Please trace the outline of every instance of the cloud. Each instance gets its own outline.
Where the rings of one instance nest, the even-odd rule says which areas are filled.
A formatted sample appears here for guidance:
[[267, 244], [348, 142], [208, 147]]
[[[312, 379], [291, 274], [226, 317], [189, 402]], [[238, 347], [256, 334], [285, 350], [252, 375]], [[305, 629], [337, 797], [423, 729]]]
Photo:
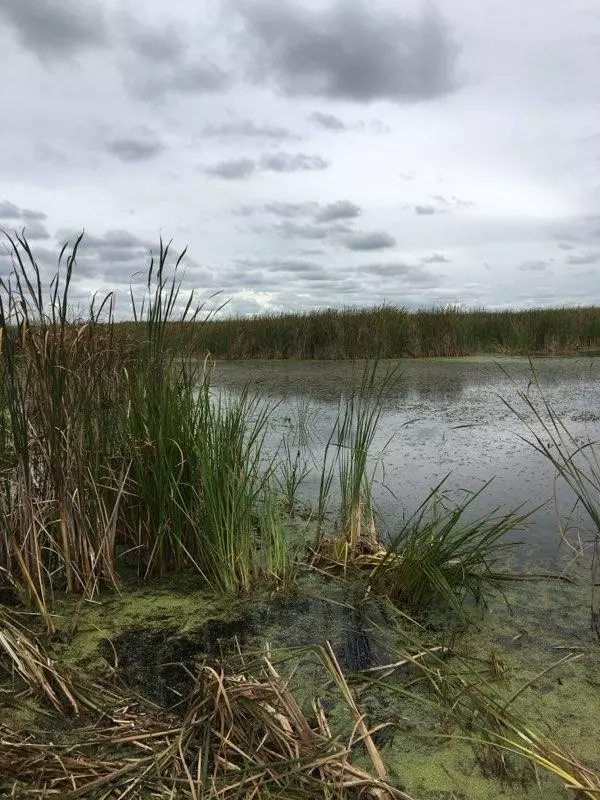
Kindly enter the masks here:
[[528, 272], [541, 271], [545, 271], [549, 265], [550, 262], [542, 260], [529, 260], [520, 264], [518, 268], [521, 271]]
[[210, 176], [220, 178], [227, 180], [242, 180], [247, 179], [253, 175], [256, 169], [256, 163], [253, 159], [247, 158], [240, 158], [238, 159], [224, 160], [205, 168], [205, 173]]
[[346, 243], [347, 248], [354, 251], [367, 251], [378, 250], [396, 246], [396, 241], [392, 236], [385, 232], [381, 231], [375, 231], [357, 234], [349, 238]]
[[[145, 271], [149, 261], [149, 251], [157, 249], [157, 243], [142, 239], [135, 234], [124, 229], [110, 229], [102, 234], [85, 233], [77, 256], [76, 276], [97, 277], [120, 283], [129, 283], [133, 273], [140, 270]], [[55, 236], [61, 244], [66, 241], [72, 245], [81, 232], [72, 229], [60, 229]]]
[[11, 202], [5, 200], [0, 202], [0, 219], [7, 220], [18, 219], [22, 219], [22, 210], [17, 206]]
[[210, 31], [195, 26], [191, 35], [189, 27], [162, 20], [160, 26], [149, 25], [125, 11], [115, 14], [113, 21], [120, 34], [119, 38], [126, 46], [119, 51], [119, 63], [128, 90], [140, 99], [154, 104], [172, 93], [188, 95], [211, 93], [227, 90], [233, 77], [210, 58], [198, 46], [198, 42], [211, 37]]
[[455, 195], [448, 197], [438, 194], [431, 196], [439, 204], [447, 209], [453, 209], [470, 208], [475, 206], [473, 201], [460, 198]]
[[28, 221], [20, 225], [4, 225], [0, 219], [0, 230], [5, 230], [10, 235], [14, 234], [23, 235], [28, 240], [34, 241], [47, 240], [51, 238], [50, 234], [44, 223], [38, 220]]
[[[23, 208], [25, 209], [21, 209], [21, 219], [28, 221], [42, 221], [47, 219], [47, 214], [41, 211], [34, 210]], [[2, 215], [0, 211], [0, 218]]]
[[[300, 223], [287, 219], [283, 220], [270, 228], [282, 237], [290, 239], [297, 238], [301, 238], [313, 240], [324, 240], [330, 238], [352, 233], [351, 227], [340, 222], [327, 225], [319, 224], [313, 224], [309, 222]], [[259, 227], [258, 232], [263, 232], [264, 228]]]
[[27, 222], [24, 227], [24, 234], [27, 239], [35, 241], [40, 240], [47, 240], [51, 238], [50, 234], [43, 222], [34, 219], [33, 221]]
[[180, 62], [181, 54], [186, 50], [186, 45], [175, 24], [164, 23], [159, 27], [152, 27], [141, 22], [128, 14], [123, 14], [121, 20], [121, 27], [125, 32], [129, 44], [136, 54], [149, 62], [176, 63]]
[[271, 259], [235, 259], [236, 264], [245, 268], [256, 269], [265, 269], [276, 272], [290, 273], [305, 278], [308, 276], [323, 276], [324, 272], [322, 266], [315, 262], [303, 259], [288, 257], [289, 258]]
[[349, 126], [333, 114], [316, 111], [311, 114], [309, 119], [319, 127], [332, 131], [340, 132], [348, 129]]
[[104, 144], [106, 150], [123, 162], [128, 163], [135, 163], [147, 161], [153, 159], [166, 149], [164, 145], [155, 133], [147, 127], [143, 127], [133, 131], [128, 136], [116, 137], [107, 139]]
[[268, 213], [285, 218], [292, 218], [311, 215], [319, 208], [319, 204], [312, 202], [299, 203], [279, 202], [273, 202], [263, 205], [261, 209]]
[[[47, 219], [47, 214], [41, 211], [24, 208], [22, 208], [11, 202], [3, 199], [0, 203], [0, 228], [5, 221], [20, 221], [28, 223], [33, 223], [40, 222]], [[38, 226], [37, 230], [42, 230]]]
[[438, 213], [442, 213], [441, 209], [433, 205], [422, 204], [414, 205], [414, 212], [418, 215], [433, 215]]
[[437, 253], [437, 252], [423, 258], [423, 262], [428, 264], [441, 263], [451, 263], [451, 261], [448, 257], [441, 253]]
[[392, 262], [382, 263], [381, 262], [362, 265], [357, 268], [357, 273], [363, 277], [371, 275], [379, 277], [384, 277], [388, 279], [398, 279], [403, 283], [410, 284], [421, 287], [434, 287], [439, 285], [439, 279], [423, 267], [410, 265], [403, 262]]
[[362, 212], [361, 207], [348, 200], [340, 200], [327, 204], [322, 204], [314, 201], [298, 202], [275, 201], [255, 206], [240, 206], [235, 212], [245, 217], [258, 213], [265, 213], [286, 219], [307, 218], [317, 223], [326, 224], [345, 219], [351, 219], [359, 217]]
[[240, 180], [247, 179], [257, 172], [293, 173], [326, 169], [330, 164], [318, 155], [294, 154], [279, 152], [265, 155], [258, 161], [248, 158], [243, 158], [221, 161], [211, 166], [206, 167], [204, 171], [208, 176], [217, 177], [229, 180]]
[[569, 251], [574, 249], [575, 245], [572, 244], [567, 242], [562, 242], [558, 244], [559, 249], [560, 249], [564, 251]]
[[315, 111], [308, 117], [310, 121], [319, 128], [338, 133], [346, 131], [369, 133], [381, 135], [390, 133], [391, 129], [387, 124], [378, 119], [373, 119], [368, 122], [359, 121], [354, 123], [346, 123], [338, 117], [330, 113]]
[[171, 93], [188, 95], [220, 92], [228, 88], [231, 82], [231, 76], [213, 62], [207, 59], [199, 61], [187, 61], [183, 59], [172, 64], [154, 64], [140, 71], [129, 81], [133, 92], [142, 99], [152, 103]]
[[343, 219], [351, 219], [359, 217], [362, 212], [361, 207], [347, 200], [339, 201], [323, 206], [313, 215], [316, 222], [326, 223]]
[[0, 4], [0, 16], [24, 46], [40, 58], [62, 60], [81, 50], [105, 45], [107, 41], [107, 27], [103, 8], [93, 0], [88, 0], [84, 3], [77, 0], [3, 0]]
[[367, 5], [364, 0], [337, 0], [324, 9], [307, 8], [303, 3], [283, 0], [276, 4], [268, 0], [229, 0], [229, 6], [237, 11], [244, 27], [236, 42], [255, 82], [273, 85], [286, 95], [309, 95], [363, 102], [381, 99], [404, 102], [444, 96], [454, 88], [457, 50], [442, 19], [432, 9], [414, 15]]
[[258, 124], [251, 120], [246, 119], [233, 122], [207, 125], [203, 130], [203, 136], [216, 138], [251, 139], [279, 141], [288, 140], [298, 140], [300, 137], [283, 127], [278, 125], [268, 124]]
[[284, 173], [290, 173], [302, 171], [318, 171], [326, 169], [330, 163], [318, 155], [294, 154], [279, 152], [272, 154], [268, 154], [262, 157], [260, 164], [261, 169], [265, 171]]
[[567, 264], [574, 265], [583, 265], [592, 264], [600, 262], [600, 253], [587, 252], [589, 253], [584, 253], [567, 256], [566, 260]]

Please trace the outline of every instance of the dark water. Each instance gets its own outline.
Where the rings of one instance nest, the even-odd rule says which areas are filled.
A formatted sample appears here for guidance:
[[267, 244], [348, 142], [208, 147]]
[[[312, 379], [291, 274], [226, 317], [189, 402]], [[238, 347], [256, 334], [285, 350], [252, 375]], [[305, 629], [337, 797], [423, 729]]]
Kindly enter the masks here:
[[[554, 479], [552, 464], [519, 437], [531, 435], [504, 401], [524, 410], [517, 393], [529, 390], [532, 397], [541, 397], [534, 384], [530, 362], [524, 358], [481, 358], [385, 361], [379, 370], [397, 369], [395, 384], [384, 392], [380, 425], [372, 450], [375, 483], [374, 496], [382, 518], [382, 527], [390, 534], [416, 508], [434, 486], [447, 476], [445, 487], [453, 501], [493, 480], [474, 506], [479, 514], [499, 506], [506, 510], [525, 504], [528, 509], [546, 503], [514, 537], [525, 542], [518, 556], [529, 565], [551, 562], [561, 541], [554, 496], [557, 491], [561, 512], [568, 520], [571, 536], [585, 535], [586, 520], [572, 506], [572, 498]], [[277, 405], [271, 419], [268, 441], [271, 452], [284, 440], [301, 451], [301, 459], [313, 468], [300, 490], [309, 504], [315, 501], [324, 446], [337, 417], [339, 401], [361, 382], [363, 363], [260, 361], [217, 363], [212, 385], [235, 392], [247, 384]], [[540, 358], [533, 363], [542, 394], [580, 442], [600, 439], [600, 358]]]

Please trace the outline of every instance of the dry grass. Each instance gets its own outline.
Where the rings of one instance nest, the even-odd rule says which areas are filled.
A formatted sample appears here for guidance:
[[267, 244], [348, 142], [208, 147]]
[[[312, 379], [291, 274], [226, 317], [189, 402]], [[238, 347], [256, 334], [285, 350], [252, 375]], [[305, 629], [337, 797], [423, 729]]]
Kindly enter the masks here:
[[[65, 800], [80, 798], [185, 798], [190, 800], [300, 798], [351, 800], [410, 800], [409, 796], [393, 787], [387, 780], [386, 770], [332, 652], [324, 658], [332, 670], [342, 697], [357, 720], [352, 740], [344, 743], [332, 735], [323, 708], [317, 703], [313, 720], [309, 720], [271, 661], [265, 658], [257, 674], [233, 673], [221, 667], [204, 666], [199, 671], [196, 687], [187, 701], [183, 718], [148, 708], [131, 698], [110, 711], [110, 723], [83, 728], [65, 744], [48, 743], [47, 735], [33, 731], [24, 736], [0, 724], [0, 776], [14, 797], [59, 797]], [[350, 751], [362, 739], [373, 763], [373, 774], [351, 764]]]

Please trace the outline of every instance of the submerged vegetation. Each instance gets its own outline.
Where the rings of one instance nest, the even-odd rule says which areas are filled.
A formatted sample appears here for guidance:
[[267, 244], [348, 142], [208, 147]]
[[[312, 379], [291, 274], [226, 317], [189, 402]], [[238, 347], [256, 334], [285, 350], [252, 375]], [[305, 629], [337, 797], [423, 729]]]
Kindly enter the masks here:
[[[210, 340], [217, 329], [235, 331], [238, 323], [207, 320], [202, 305], [180, 295], [179, 266], [163, 243], [148, 267], [144, 299], [131, 298], [132, 325], [115, 322], [113, 295], [94, 301], [84, 317], [75, 317], [70, 301], [80, 239], [61, 253], [58, 272], [48, 287], [25, 238], [8, 238], [14, 273], [0, 282], [0, 707], [0, 796], [80, 798], [329, 798], [409, 799], [400, 765], [395, 771], [385, 764], [395, 735], [406, 741], [404, 709], [419, 707], [429, 718], [428, 736], [438, 744], [450, 740], [470, 746], [481, 774], [506, 785], [539, 781], [540, 767], [583, 797], [598, 797], [600, 778], [548, 736], [521, 722], [517, 704], [534, 679], [517, 688], [503, 683], [500, 659], [462, 652], [459, 639], [485, 590], [515, 577], [501, 570], [505, 533], [523, 525], [525, 511], [495, 512], [473, 520], [469, 510], [477, 495], [448, 507], [440, 484], [387, 543], [380, 539], [371, 491], [373, 463], [370, 452], [381, 414], [381, 392], [399, 376], [368, 364], [359, 385], [347, 392], [326, 445], [315, 512], [299, 506], [296, 495], [310, 468], [290, 438], [271, 456], [264, 445], [273, 409], [247, 389], [234, 395], [217, 394], [211, 385], [211, 353], [224, 352]], [[545, 436], [534, 440], [579, 497], [594, 523], [598, 524], [598, 471], [592, 444], [575, 448], [551, 411], [546, 423], [535, 406]], [[309, 614], [307, 641], [294, 641], [294, 617], [302, 608], [317, 609], [348, 634], [342, 642], [329, 642]], [[331, 351], [317, 351], [306, 336], [301, 349], [276, 351], [282, 356], [352, 357], [331, 334]], [[579, 309], [579, 339], [570, 333], [559, 346], [591, 346], [597, 338], [587, 310]], [[243, 341], [249, 352], [226, 349], [224, 355], [264, 355], [248, 327], [230, 341]], [[141, 591], [152, 599], [146, 612], [119, 622], [117, 608], [137, 607]], [[267, 629], [275, 607], [285, 628], [274, 648]], [[373, 355], [384, 355], [385, 330], [362, 321], [378, 339]], [[159, 705], [151, 687], [169, 680], [168, 702]], [[180, 593], [170, 613], [155, 600], [164, 592]], [[312, 319], [361, 320], [361, 311]], [[300, 436], [307, 437], [310, 422], [305, 409], [299, 422]], [[571, 663], [578, 653], [573, 648], [549, 668]], [[464, 319], [458, 312], [434, 312], [450, 321]], [[380, 308], [374, 315], [393, 321], [394, 310]], [[553, 433], [556, 447], [551, 454], [543, 442]], [[430, 797], [463, 797], [451, 790]], [[361, 356], [371, 348], [358, 336]]]

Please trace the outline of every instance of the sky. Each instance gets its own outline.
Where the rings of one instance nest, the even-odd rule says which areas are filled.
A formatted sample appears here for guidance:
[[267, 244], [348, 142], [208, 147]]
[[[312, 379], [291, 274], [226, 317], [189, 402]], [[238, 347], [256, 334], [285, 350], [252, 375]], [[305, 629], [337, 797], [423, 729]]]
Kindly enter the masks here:
[[[130, 291], [141, 293], [150, 252], [156, 253], [160, 237], [171, 242], [173, 257], [182, 253], [182, 300], [191, 292], [233, 315], [386, 304], [410, 308], [446, 305], [496, 308], [600, 304], [600, 2], [594, 0], [387, 0], [31, 0], [0, 0], [0, 230], [25, 234], [46, 278], [55, 272], [61, 247], [85, 231], [74, 274], [73, 299], [84, 306], [95, 291], [115, 290], [124, 316]], [[6, 280], [12, 268], [7, 238], [0, 243], [0, 276]]]

